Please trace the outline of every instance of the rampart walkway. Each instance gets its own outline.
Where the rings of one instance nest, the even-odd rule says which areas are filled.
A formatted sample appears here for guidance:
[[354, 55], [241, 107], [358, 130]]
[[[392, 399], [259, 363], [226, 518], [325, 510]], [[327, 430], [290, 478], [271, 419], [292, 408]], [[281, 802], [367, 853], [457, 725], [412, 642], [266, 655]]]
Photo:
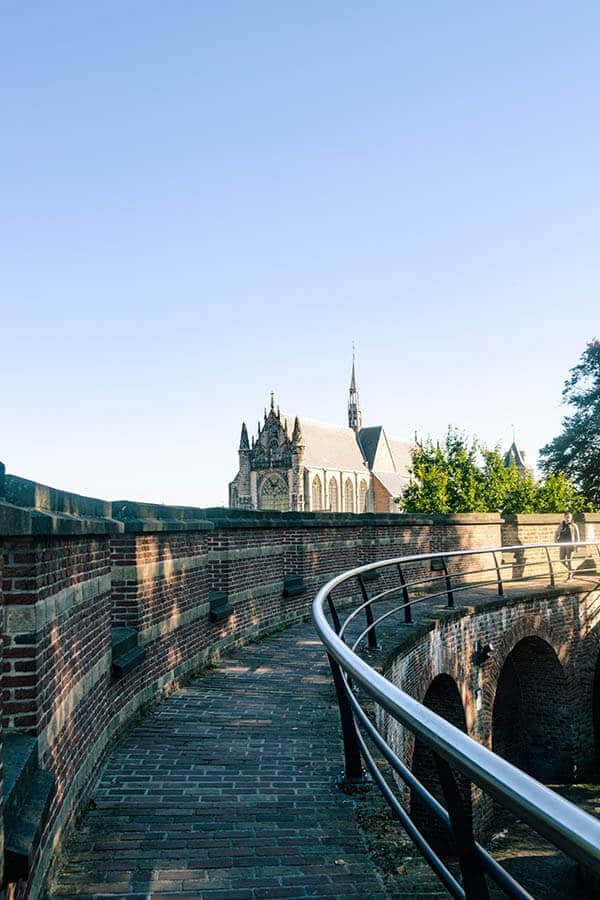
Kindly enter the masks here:
[[369, 855], [353, 812], [355, 801], [339, 792], [333, 783], [340, 767], [339, 721], [327, 658], [310, 624], [296, 626], [228, 656], [221, 664], [168, 698], [129, 732], [110, 757], [83, 824], [70, 840], [51, 893], [53, 898], [95, 896], [233, 898], [304, 897], [386, 897], [381, 876]]
[[[341, 793], [334, 784], [341, 762], [338, 712], [327, 658], [310, 622], [295, 626], [225, 656], [220, 664], [172, 695], [130, 730], [111, 754], [82, 824], [72, 833], [48, 894], [53, 900], [78, 897], [186, 897], [239, 900], [278, 897], [398, 898], [447, 896], [399, 827], [393, 823], [377, 790], [357, 798]], [[554, 871], [559, 898], [575, 888], [573, 867], [564, 870]], [[498, 603], [494, 589], [468, 591], [469, 604]], [[507, 588], [514, 597], [539, 593], [540, 584]], [[418, 618], [445, 613], [438, 602], [419, 607]], [[545, 855], [545, 865], [562, 854], [536, 845], [534, 854]], [[385, 646], [399, 634], [391, 624], [378, 637]], [[561, 585], [561, 592], [581, 589], [581, 585]]]

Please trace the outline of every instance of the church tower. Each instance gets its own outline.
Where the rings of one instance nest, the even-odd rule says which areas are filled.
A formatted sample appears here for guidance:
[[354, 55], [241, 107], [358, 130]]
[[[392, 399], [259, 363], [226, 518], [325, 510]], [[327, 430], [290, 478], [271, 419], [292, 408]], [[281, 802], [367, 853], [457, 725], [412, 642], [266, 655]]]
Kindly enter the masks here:
[[357, 433], [362, 427], [362, 412], [360, 406], [359, 395], [356, 382], [354, 350], [353, 349], [352, 372], [349, 392], [348, 413], [348, 425]]

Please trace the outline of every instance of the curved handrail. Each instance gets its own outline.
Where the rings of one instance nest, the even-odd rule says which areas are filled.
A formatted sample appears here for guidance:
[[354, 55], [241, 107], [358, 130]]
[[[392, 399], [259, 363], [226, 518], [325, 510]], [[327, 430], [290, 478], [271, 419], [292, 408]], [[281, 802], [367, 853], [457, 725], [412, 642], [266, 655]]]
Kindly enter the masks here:
[[[386, 679], [357, 654], [344, 640], [345, 625], [362, 609], [368, 610], [380, 597], [368, 599], [350, 614], [338, 634], [328, 621], [325, 608], [334, 606], [331, 595], [336, 587], [373, 570], [443, 559], [445, 567], [449, 560], [491, 554], [545, 550], [554, 584], [554, 577], [550, 549], [557, 547], [594, 547], [600, 560], [600, 542], [580, 541], [572, 544], [545, 543], [421, 554], [393, 558], [358, 566], [331, 579], [318, 593], [313, 603], [313, 617], [316, 629], [327, 650], [334, 674], [342, 716], [350, 710], [351, 722], [343, 720], [345, 743], [355, 735], [364, 760], [371, 769], [375, 765], [357, 726], [366, 724], [357, 699], [349, 684], [362, 689], [386, 711], [424, 743], [444, 765], [448, 763], [559, 848], [594, 872], [600, 874], [600, 822], [476, 741]], [[463, 893], [445, 884], [454, 896], [481, 897], [481, 887], [468, 889], [463, 862]], [[527, 893], [513, 882], [512, 886], [507, 882], [502, 886], [510, 896], [527, 897]], [[379, 624], [370, 615], [367, 626], [354, 646]], [[448, 574], [448, 579], [468, 576], [473, 573], [468, 570]], [[482, 862], [481, 855], [488, 856], [477, 844], [470, 849]], [[497, 568], [500, 594], [503, 586], [501, 570]], [[409, 600], [411, 606], [433, 596]], [[378, 739], [371, 733], [370, 737], [382, 748], [383, 737]], [[398, 593], [411, 583], [398, 584]], [[391, 613], [404, 609], [405, 602]], [[403, 778], [403, 774], [395, 764], [394, 769]], [[388, 598], [393, 589], [382, 593]], [[528, 564], [539, 566], [540, 560]], [[431, 809], [439, 817], [440, 810]], [[432, 580], [441, 577], [434, 573]]]

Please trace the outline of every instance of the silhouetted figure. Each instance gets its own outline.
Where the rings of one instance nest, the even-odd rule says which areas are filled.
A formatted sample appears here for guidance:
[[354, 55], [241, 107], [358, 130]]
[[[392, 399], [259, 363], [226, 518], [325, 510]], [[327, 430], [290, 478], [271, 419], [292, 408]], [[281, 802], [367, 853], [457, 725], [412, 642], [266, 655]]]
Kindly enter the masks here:
[[[573, 520], [573, 515], [569, 512], [565, 512], [563, 519], [556, 532], [555, 540], [560, 543], [571, 544], [580, 540], [579, 531], [578, 527]], [[568, 573], [567, 580], [572, 580], [573, 576], [572, 558], [575, 548], [572, 546], [565, 546], [560, 548], [560, 559], [567, 569]]]

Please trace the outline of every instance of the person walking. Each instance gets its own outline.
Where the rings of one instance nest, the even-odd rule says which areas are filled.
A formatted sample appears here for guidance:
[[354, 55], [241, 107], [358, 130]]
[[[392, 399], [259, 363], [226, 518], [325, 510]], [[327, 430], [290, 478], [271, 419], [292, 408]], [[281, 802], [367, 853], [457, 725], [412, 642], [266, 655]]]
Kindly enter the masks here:
[[[578, 527], [573, 520], [572, 512], [564, 512], [563, 520], [556, 531], [555, 541], [560, 543], [569, 545], [580, 540], [579, 531]], [[573, 546], [560, 546], [560, 559], [567, 569], [568, 573], [567, 578], [568, 582], [573, 579], [573, 570], [572, 559], [575, 549]]]

